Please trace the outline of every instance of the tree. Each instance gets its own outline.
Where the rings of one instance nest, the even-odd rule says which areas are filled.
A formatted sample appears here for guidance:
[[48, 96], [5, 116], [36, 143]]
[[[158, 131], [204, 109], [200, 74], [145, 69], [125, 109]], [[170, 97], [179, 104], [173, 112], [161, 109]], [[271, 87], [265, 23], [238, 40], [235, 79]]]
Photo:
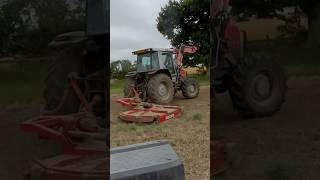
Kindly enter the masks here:
[[110, 66], [110, 70], [111, 78], [114, 79], [114, 78], [119, 79], [124, 79], [126, 74], [131, 71], [133, 70], [131, 61], [127, 60], [119, 60], [111, 62]]
[[257, 15], [259, 17], [275, 17], [282, 18], [282, 16], [279, 16], [277, 12], [284, 11], [284, 8], [289, 7], [295, 8], [296, 11], [299, 11], [304, 14], [308, 17], [308, 22], [309, 26], [308, 35], [309, 44], [314, 45], [319, 45], [320, 43], [320, 1], [314, 0], [283, 0], [279, 1], [269, 0], [232, 0], [232, 4], [235, 14], [245, 16]]
[[7, 0], [0, 8], [0, 42], [1, 50], [16, 53], [33, 54], [37, 55], [46, 52], [47, 44], [53, 39], [55, 35], [66, 32], [84, 30], [85, 16], [85, 0], [52, 0], [48, 1], [30, 0], [26, 1], [16, 0]]
[[204, 64], [207, 68], [209, 64], [210, 41], [209, 43], [209, 23], [210, 0], [179, 0], [181, 1], [170, 0], [167, 5], [162, 8], [157, 18], [157, 28], [160, 33], [171, 42], [172, 45], [178, 47], [181, 43], [189, 45], [190, 44], [196, 45], [198, 47], [198, 51], [195, 55], [186, 56], [189, 61], [185, 61], [185, 65], [194, 66], [198, 64]]

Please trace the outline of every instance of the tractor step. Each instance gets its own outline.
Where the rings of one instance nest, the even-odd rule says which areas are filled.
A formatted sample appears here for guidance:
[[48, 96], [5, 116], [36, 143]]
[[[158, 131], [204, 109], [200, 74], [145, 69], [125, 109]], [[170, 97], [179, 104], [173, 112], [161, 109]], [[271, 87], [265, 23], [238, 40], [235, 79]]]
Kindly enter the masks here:
[[155, 122], [162, 123], [170, 119], [176, 118], [181, 116], [182, 112], [180, 107], [178, 106], [174, 106], [160, 105], [148, 103], [138, 102], [134, 99], [130, 98], [125, 98], [117, 100], [117, 102], [129, 108], [127, 109], [130, 109], [124, 112], [120, 113], [119, 118], [125, 121], [134, 122], [141, 122], [146, 123]]
[[135, 179], [139, 180], [146, 179], [167, 179], [184, 180], [184, 168], [182, 163], [168, 142], [164, 140], [159, 140], [159, 141], [137, 144], [111, 149], [110, 154], [110, 180], [130, 180]]

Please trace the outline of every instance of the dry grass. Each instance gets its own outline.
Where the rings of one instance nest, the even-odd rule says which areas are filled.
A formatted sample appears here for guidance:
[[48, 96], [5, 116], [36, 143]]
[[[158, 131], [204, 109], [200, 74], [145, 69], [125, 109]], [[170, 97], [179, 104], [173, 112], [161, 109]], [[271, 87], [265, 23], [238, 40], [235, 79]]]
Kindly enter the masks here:
[[112, 96], [111, 99], [111, 139], [111, 146], [114, 147], [150, 141], [162, 139], [168, 140], [184, 164], [186, 177], [187, 180], [209, 180], [209, 161], [210, 157], [209, 148], [210, 133], [209, 106], [209, 88], [207, 85], [206, 87], [202, 87], [201, 92], [198, 98], [190, 100], [188, 100], [178, 97], [174, 100], [175, 105], [180, 105], [183, 109], [183, 114], [182, 118], [170, 120], [163, 124], [142, 124], [126, 123], [121, 121], [117, 118], [118, 112], [125, 110], [124, 108], [114, 102], [115, 99], [121, 96]]

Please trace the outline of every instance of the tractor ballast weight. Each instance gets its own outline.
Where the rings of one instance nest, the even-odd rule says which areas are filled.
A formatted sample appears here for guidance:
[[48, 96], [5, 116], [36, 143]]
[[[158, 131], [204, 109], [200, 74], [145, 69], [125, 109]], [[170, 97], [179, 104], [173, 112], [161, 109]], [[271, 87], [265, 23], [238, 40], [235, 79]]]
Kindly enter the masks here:
[[211, 2], [210, 24], [211, 40], [211, 82], [213, 93], [220, 93], [229, 92], [234, 108], [238, 110], [244, 117], [262, 117], [272, 115], [279, 110], [284, 101], [286, 90], [286, 80], [284, 72], [281, 66], [280, 66], [264, 53], [258, 52], [250, 52], [247, 48], [247, 36], [246, 32], [240, 30], [235, 23], [231, 22], [231, 7], [228, 0], [215, 0]]
[[183, 96], [190, 99], [198, 96], [200, 88], [198, 82], [192, 79], [189, 79], [186, 72], [183, 67], [183, 58], [184, 54], [191, 54], [195, 53], [198, 49], [194, 46], [190, 46], [182, 45], [178, 48], [162, 49], [151, 48], [134, 51], [133, 54], [137, 56], [137, 63], [135, 72], [131, 72], [127, 74], [127, 82], [124, 87], [124, 96], [128, 98], [134, 97], [134, 90], [138, 92], [139, 96], [144, 102], [147, 101], [152, 102], [158, 104], [167, 104], [171, 102], [177, 91], [182, 91]]

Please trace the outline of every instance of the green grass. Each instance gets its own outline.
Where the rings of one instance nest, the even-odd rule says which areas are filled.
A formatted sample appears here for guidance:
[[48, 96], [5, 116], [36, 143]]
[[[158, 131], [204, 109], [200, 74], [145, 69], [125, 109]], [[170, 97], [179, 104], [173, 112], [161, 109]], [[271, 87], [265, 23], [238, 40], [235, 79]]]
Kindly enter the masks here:
[[276, 62], [283, 66], [285, 71], [288, 76], [305, 76], [320, 75], [320, 48], [307, 46], [309, 45], [307, 44], [296, 43], [293, 41], [285, 41], [278, 40], [274, 41], [264, 42], [250, 43], [248, 46], [248, 52], [252, 52], [261, 51], [265, 53], [270, 54]]
[[[113, 94], [122, 94], [123, 88], [125, 81], [126, 80], [112, 80], [110, 83], [110, 93]], [[202, 87], [203, 86], [208, 86], [210, 85], [210, 81], [208, 77], [209, 76], [190, 76], [190, 78], [196, 79]]]
[[41, 101], [43, 88], [44, 83], [43, 82], [46, 75], [46, 70], [47, 70], [45, 62], [24, 62], [20, 63], [0, 63], [0, 80], [1, 84], [0, 89], [0, 105], [13, 104], [23, 104]]
[[110, 94], [122, 94], [123, 88], [125, 81], [126, 80], [115, 80], [111, 82], [110, 83]]
[[198, 113], [194, 113], [192, 119], [197, 121], [201, 121], [202, 119], [202, 114], [197, 112]]

